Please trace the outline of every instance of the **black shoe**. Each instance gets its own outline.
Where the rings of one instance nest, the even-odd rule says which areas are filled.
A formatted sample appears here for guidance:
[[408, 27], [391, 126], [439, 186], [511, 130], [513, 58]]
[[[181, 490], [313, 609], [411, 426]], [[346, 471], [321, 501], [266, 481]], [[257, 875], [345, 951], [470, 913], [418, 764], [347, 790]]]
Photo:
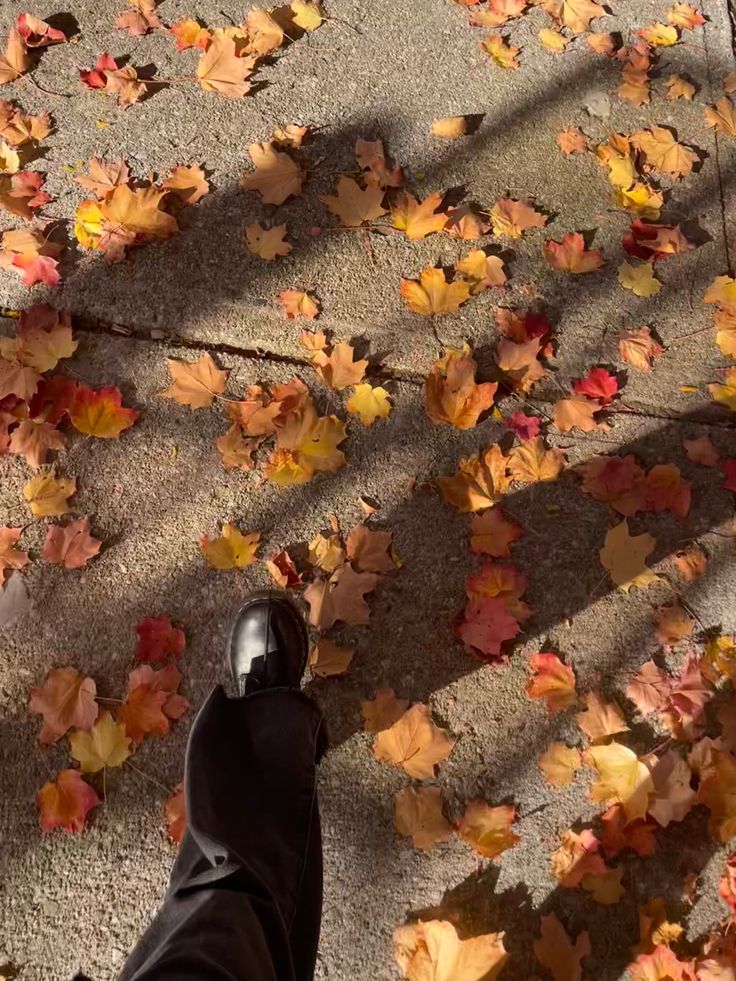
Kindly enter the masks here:
[[308, 634], [303, 618], [297, 609], [284, 594], [269, 590], [265, 590], [252, 594], [236, 615], [230, 635], [228, 657], [235, 685], [240, 696], [263, 689], [281, 687], [298, 688], [306, 667], [308, 651]]

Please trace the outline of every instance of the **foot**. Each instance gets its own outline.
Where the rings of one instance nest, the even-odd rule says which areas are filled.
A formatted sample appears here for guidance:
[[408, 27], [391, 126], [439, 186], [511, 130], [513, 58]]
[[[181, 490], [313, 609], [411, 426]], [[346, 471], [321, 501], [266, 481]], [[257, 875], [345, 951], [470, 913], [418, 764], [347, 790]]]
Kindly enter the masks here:
[[239, 696], [263, 689], [279, 687], [298, 688], [306, 667], [308, 648], [308, 635], [302, 616], [293, 604], [284, 594], [269, 590], [252, 593], [236, 615], [231, 631], [228, 656], [233, 677]]

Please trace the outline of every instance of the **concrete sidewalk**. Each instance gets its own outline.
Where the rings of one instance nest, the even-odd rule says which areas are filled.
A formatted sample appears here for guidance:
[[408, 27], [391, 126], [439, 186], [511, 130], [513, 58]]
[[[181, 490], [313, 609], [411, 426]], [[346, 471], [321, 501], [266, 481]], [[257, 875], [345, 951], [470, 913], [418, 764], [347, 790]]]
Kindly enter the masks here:
[[[633, 110], [615, 97], [620, 65], [594, 54], [580, 37], [559, 57], [542, 50], [535, 36], [549, 18], [534, 9], [510, 32], [523, 53], [518, 71], [497, 70], [478, 45], [485, 32], [469, 28], [466, 8], [439, 0], [408, 8], [392, 0], [330, 0], [323, 28], [287, 48], [262, 74], [268, 85], [237, 103], [177, 84], [126, 110], [76, 84], [75, 71], [105, 50], [174, 77], [196, 61], [160, 32], [134, 39], [112, 27], [122, 3], [69, 4], [81, 27], [78, 43], [50, 48], [34, 76], [45, 89], [74, 95], [55, 99], [19, 82], [0, 91], [30, 111], [52, 110], [56, 126], [37, 169], [48, 170], [49, 214], [69, 217], [84, 194], [66, 169], [94, 154], [127, 157], [138, 177], [180, 164], [202, 164], [214, 190], [186, 213], [180, 236], [135, 250], [119, 266], [77, 249], [57, 290], [27, 289], [0, 272], [0, 303], [14, 309], [45, 299], [73, 312], [80, 345], [72, 366], [84, 383], [117, 385], [142, 419], [118, 441], [71, 439], [63, 470], [77, 479], [76, 513], [90, 516], [104, 552], [80, 573], [34, 563], [24, 571], [33, 613], [0, 634], [1, 909], [0, 956], [18, 967], [21, 981], [63, 981], [80, 969], [98, 981], [111, 981], [160, 901], [174, 853], [161, 817], [165, 792], [127, 768], [108, 776], [108, 800], [84, 835], [40, 834], [33, 795], [64, 763], [62, 750], [37, 748], [37, 720], [26, 711], [28, 693], [54, 665], [71, 664], [95, 677], [104, 696], [120, 692], [132, 659], [137, 621], [163, 612], [187, 627], [183, 689], [195, 709], [224, 673], [222, 655], [229, 617], [247, 591], [268, 582], [262, 563], [237, 576], [206, 568], [197, 541], [227, 518], [262, 534], [263, 552], [310, 540], [334, 512], [346, 530], [362, 518], [361, 495], [381, 502], [375, 526], [391, 531], [404, 567], [385, 581], [371, 600], [371, 624], [335, 635], [358, 650], [347, 674], [308, 685], [326, 713], [334, 745], [320, 769], [327, 888], [317, 977], [323, 981], [388, 981], [397, 977], [390, 935], [408, 915], [450, 900], [473, 914], [481, 931], [504, 929], [512, 961], [502, 978], [526, 979], [535, 972], [530, 943], [542, 912], [556, 910], [572, 935], [588, 928], [594, 948], [586, 970], [598, 981], [619, 979], [637, 936], [636, 905], [661, 894], [680, 912], [683, 870], [700, 873], [700, 897], [686, 917], [688, 934], [695, 938], [725, 915], [716, 890], [726, 851], [708, 838], [703, 808], [658, 835], [658, 854], [647, 861], [624, 861], [626, 894], [616, 907], [601, 907], [579, 890], [560, 890], [550, 871], [549, 856], [564, 830], [599, 813], [581, 780], [562, 792], [547, 787], [535, 761], [551, 741], [573, 735], [570, 720], [557, 721], [523, 695], [531, 652], [560, 649], [575, 666], [580, 687], [617, 692], [655, 650], [650, 609], [672, 599], [665, 585], [624, 595], [602, 582], [598, 555], [608, 523], [608, 509], [581, 494], [573, 474], [511, 493], [507, 509], [527, 527], [513, 558], [530, 579], [527, 600], [535, 613], [507, 668], [491, 669], [469, 658], [452, 635], [452, 620], [463, 603], [465, 578], [476, 564], [467, 547], [467, 520], [422, 486], [506, 432], [492, 418], [468, 432], [432, 425], [423, 410], [421, 380], [445, 343], [470, 342], [489, 365], [497, 337], [494, 306], [523, 306], [542, 296], [555, 321], [557, 371], [533, 391], [542, 409], [593, 364], [613, 362], [619, 329], [651, 324], [667, 348], [649, 375], [632, 369], [607, 431], [552, 437], [572, 463], [625, 446], [647, 465], [673, 461], [695, 485], [692, 514], [681, 522], [665, 511], [631, 521], [657, 538], [656, 568], [666, 571], [682, 542], [697, 539], [711, 557], [706, 576], [682, 590], [705, 626], [736, 631], [734, 541], [727, 533], [734, 501], [713, 474], [685, 459], [681, 440], [708, 433], [724, 455], [736, 455], [733, 419], [709, 401], [705, 387], [727, 363], [718, 352], [702, 294], [715, 275], [726, 274], [735, 237], [732, 146], [706, 125], [703, 109], [721, 96], [721, 77], [734, 68], [726, 3], [702, 3], [709, 23], [659, 55], [660, 75], [687, 74], [700, 88], [693, 104], [653, 95], [651, 105]], [[298, 488], [283, 489], [222, 467], [213, 442], [226, 428], [216, 409], [193, 412], [156, 396], [166, 385], [165, 357], [193, 360], [206, 348], [231, 373], [228, 393], [298, 374], [314, 389], [321, 409], [344, 414], [344, 399], [319, 383], [299, 344], [300, 323], [287, 322], [274, 300], [280, 289], [309, 288], [323, 303], [318, 327], [367, 341], [395, 402], [390, 418], [368, 430], [350, 423], [346, 468]], [[417, 194], [461, 186], [485, 208], [502, 196], [531, 197], [552, 216], [547, 227], [514, 242], [508, 289], [483, 293], [453, 315], [429, 319], [406, 310], [398, 284], [431, 264], [452, 262], [475, 246], [435, 235], [416, 243], [397, 235], [372, 236], [369, 255], [359, 234], [338, 234], [318, 198], [354, 167], [354, 142], [379, 136]], [[521, 843], [480, 872], [474, 854], [457, 838], [425, 854], [393, 833], [394, 795], [409, 782], [402, 772], [373, 760], [359, 702], [385, 685], [404, 698], [426, 701], [460, 741], [438, 776], [453, 819], [473, 797], [516, 804]], [[697, 222], [708, 242], [663, 264], [661, 294], [646, 301], [621, 288], [615, 279], [630, 215], [614, 209], [604, 172], [591, 155], [564, 157], [554, 139], [567, 125], [579, 125], [592, 142], [654, 124], [674, 126], [680, 140], [703, 151], [703, 167], [674, 187], [662, 220]], [[244, 227], [275, 212], [238, 188], [250, 145], [290, 121], [313, 127], [305, 194], [276, 210], [296, 247], [287, 258], [264, 264], [242, 246]], [[553, 271], [541, 259], [542, 241], [591, 228], [609, 262], [600, 273], [574, 278]], [[163, 740], [146, 740], [134, 763], [167, 787], [180, 781], [189, 715]], [[243, 15], [233, 0], [166, 0], [159, 11], [169, 24], [192, 15], [213, 26]], [[625, 35], [666, 15], [666, 0], [629, 0], [596, 27]], [[485, 116], [476, 134], [449, 144], [430, 135], [432, 119], [462, 112]], [[0, 507], [14, 509], [31, 470], [17, 457], [2, 457]], [[590, 116], [584, 105], [609, 95], [610, 116]], [[41, 549], [44, 528], [27, 532], [31, 551]], [[41, 18], [59, 11], [43, 1], [32, 12]]]

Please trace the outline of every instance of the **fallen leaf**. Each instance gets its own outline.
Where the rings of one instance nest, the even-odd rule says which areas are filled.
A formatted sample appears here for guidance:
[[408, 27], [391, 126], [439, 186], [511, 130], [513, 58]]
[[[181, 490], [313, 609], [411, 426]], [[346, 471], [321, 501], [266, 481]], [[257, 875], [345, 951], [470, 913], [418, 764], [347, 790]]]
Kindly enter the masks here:
[[698, 9], [687, 3], [679, 2], [673, 5], [667, 12], [667, 18], [670, 23], [684, 30], [694, 30], [695, 27], [706, 23], [706, 19]]
[[479, 416], [491, 407], [497, 388], [497, 384], [488, 382], [480, 384], [475, 383], [476, 363], [467, 344], [461, 349], [445, 348], [444, 356], [435, 363], [430, 374], [425, 381], [424, 402], [427, 414], [434, 423], [447, 423], [461, 429], [470, 429], [478, 424]]
[[578, 700], [575, 688], [575, 676], [571, 667], [563, 663], [557, 655], [550, 653], [534, 653], [531, 659], [530, 666], [533, 673], [525, 688], [526, 695], [533, 699], [542, 699], [550, 713], [555, 714], [574, 704]]
[[191, 19], [186, 19], [172, 25], [169, 29], [174, 37], [177, 51], [181, 51], [196, 47], [204, 51], [206, 50], [212, 36], [210, 31], [200, 25], [198, 21]]
[[581, 981], [583, 976], [581, 964], [582, 960], [590, 955], [592, 950], [588, 931], [580, 932], [573, 944], [554, 912], [541, 916], [541, 936], [534, 941], [534, 954], [539, 963], [550, 972], [554, 981]]
[[673, 821], [678, 822], [683, 820], [695, 805], [697, 794], [691, 786], [692, 774], [687, 762], [674, 751], [670, 750], [660, 758], [652, 758], [650, 768], [654, 786], [654, 796], [647, 813], [662, 827], [666, 827]]
[[567, 155], [585, 152], [588, 148], [586, 139], [583, 133], [577, 127], [569, 126], [556, 136], [556, 141], [561, 150]]
[[688, 458], [692, 462], [704, 466], [712, 467], [717, 465], [719, 459], [719, 455], [718, 451], [712, 442], [709, 436], [705, 435], [691, 440], [683, 439], [683, 447]]
[[638, 328], [624, 329], [620, 332], [618, 342], [619, 352], [622, 359], [642, 371], [651, 371], [654, 359], [660, 356], [664, 350], [662, 346], [652, 335], [649, 326], [645, 326]]
[[479, 854], [487, 858], [496, 858], [506, 850], [516, 845], [522, 839], [510, 830], [516, 816], [514, 808], [506, 805], [493, 807], [482, 801], [475, 801], [467, 805], [463, 816], [458, 825], [458, 834]]
[[374, 699], [361, 701], [361, 710], [364, 721], [363, 729], [373, 734], [390, 728], [403, 716], [409, 705], [409, 700], [397, 698], [392, 688], [377, 689]]
[[460, 461], [458, 472], [451, 477], [438, 477], [436, 482], [443, 498], [463, 512], [472, 512], [481, 511], [493, 506], [507, 490], [510, 483], [510, 477], [506, 474], [508, 461], [497, 444], [493, 444], [482, 456], [477, 454]]
[[26, 287], [31, 287], [39, 283], [49, 286], [57, 285], [61, 278], [58, 269], [58, 257], [62, 250], [61, 246], [50, 240], [48, 233], [44, 233], [37, 229], [11, 229], [3, 233], [0, 239], [0, 268], [15, 272]]
[[736, 833], [736, 759], [731, 753], [713, 750], [709, 762], [701, 773], [701, 780], [697, 795], [698, 803], [704, 804], [710, 811], [709, 829], [714, 838], [721, 842], [729, 841]]
[[6, 580], [6, 569], [18, 570], [26, 566], [29, 560], [27, 553], [16, 548], [17, 543], [24, 528], [17, 528], [2, 526], [0, 530], [0, 586]]
[[134, 424], [139, 414], [137, 410], [123, 407], [121, 392], [115, 387], [106, 387], [96, 391], [83, 385], [79, 385], [69, 412], [70, 421], [79, 432], [99, 438], [118, 438], [122, 432]]
[[355, 155], [358, 166], [366, 172], [365, 179], [368, 184], [378, 185], [383, 188], [390, 187], [400, 187], [403, 183], [403, 174], [400, 167], [391, 168], [387, 162], [382, 140], [367, 141], [358, 137], [355, 146]]
[[83, 780], [79, 771], [72, 769], [65, 769], [60, 772], [55, 780], [47, 782], [38, 793], [36, 798], [40, 825], [43, 831], [48, 832], [58, 828], [71, 832], [81, 832], [85, 828], [88, 812], [102, 802], [91, 786]]
[[129, 0], [132, 9], [123, 12], [115, 19], [115, 26], [121, 29], [126, 30], [132, 35], [137, 37], [146, 35], [150, 30], [161, 28], [165, 26], [156, 13], [156, 5], [155, 0]]
[[571, 39], [562, 35], [559, 31], [548, 28], [544, 28], [539, 31], [538, 37], [541, 45], [549, 52], [558, 54], [564, 52]]
[[561, 742], [553, 742], [545, 752], [538, 758], [538, 765], [545, 775], [547, 781], [551, 786], [558, 787], [569, 786], [572, 782], [575, 771], [581, 767], [582, 759], [579, 750], [572, 748]]
[[658, 946], [649, 954], [640, 954], [633, 963], [628, 965], [627, 969], [633, 981], [679, 981], [694, 981], [695, 975], [692, 970], [693, 961], [683, 961], [667, 946], [663, 944]]
[[244, 189], [260, 193], [263, 202], [278, 205], [282, 204], [291, 196], [301, 195], [305, 173], [288, 153], [276, 149], [272, 143], [264, 142], [250, 145], [249, 153], [255, 168], [254, 173], [247, 173], [242, 177], [240, 186]]
[[675, 74], [670, 76], [665, 80], [666, 94], [666, 98], [670, 101], [681, 99], [692, 102], [696, 89], [694, 85], [681, 76]]
[[452, 923], [438, 920], [430, 920], [399, 927], [394, 932], [394, 947], [395, 957], [405, 981], [486, 981], [497, 981], [507, 962], [508, 955], [503, 945], [503, 933], [489, 934], [460, 940]]
[[442, 231], [447, 220], [446, 212], [437, 212], [437, 208], [441, 205], [443, 197], [442, 193], [434, 193], [420, 202], [406, 191], [391, 205], [391, 218], [394, 227], [404, 232], [407, 237], [412, 240], [420, 240], [430, 234]]
[[348, 624], [356, 625], [368, 623], [370, 612], [364, 595], [374, 590], [380, 577], [372, 573], [357, 573], [348, 563], [335, 569], [329, 580], [323, 579], [316, 580], [304, 591], [304, 599], [310, 606], [310, 624], [322, 631], [329, 629], [336, 621], [340, 620]]
[[579, 835], [570, 829], [563, 835], [560, 846], [551, 855], [551, 863], [553, 875], [564, 888], [574, 888], [579, 886], [584, 878], [589, 876], [594, 877], [605, 875], [608, 870], [602, 857], [599, 853], [600, 843], [591, 830], [585, 829]]
[[519, 17], [525, 10], [527, 6], [527, 0], [490, 0], [484, 7], [476, 7], [471, 13], [469, 19], [471, 26], [486, 27], [496, 27], [501, 26], [510, 20]]
[[643, 664], [626, 689], [626, 697], [630, 699], [644, 716], [660, 710], [669, 693], [670, 687], [670, 678], [653, 661], [649, 660]]
[[590, 792], [591, 800], [596, 801], [619, 800], [629, 821], [645, 817], [649, 806], [649, 796], [654, 793], [655, 788], [649, 770], [631, 749], [614, 741], [607, 745], [590, 747], [586, 752], [586, 757], [590, 759], [598, 774], [598, 780], [591, 785]]
[[655, 278], [652, 262], [644, 263], [634, 266], [627, 262], [623, 262], [618, 268], [618, 282], [626, 289], [641, 297], [650, 297], [657, 294], [662, 286], [661, 282]]
[[453, 140], [467, 134], [467, 120], [465, 116], [453, 116], [440, 118], [432, 123], [431, 130], [432, 135], [445, 139]]
[[602, 427], [596, 420], [595, 415], [599, 408], [596, 404], [584, 397], [575, 395], [557, 401], [553, 407], [555, 427], [561, 432], [570, 432], [574, 427], [583, 432], [588, 432]]
[[563, 451], [556, 448], [546, 448], [543, 437], [539, 436], [511, 449], [508, 459], [508, 467], [513, 479], [522, 483], [534, 483], [540, 481], [556, 480], [566, 465], [566, 459]]
[[643, 154], [646, 165], [656, 172], [665, 174], [675, 177], [681, 177], [691, 172], [694, 164], [698, 163], [699, 159], [696, 153], [676, 141], [670, 130], [654, 125], [649, 129], [635, 132], [630, 137], [631, 141]]
[[173, 625], [169, 617], [162, 615], [155, 618], [145, 618], [136, 625], [137, 642], [134, 655], [137, 662], [159, 663], [163, 661], [170, 655], [177, 659], [184, 653], [186, 641], [184, 631]]
[[695, 623], [691, 616], [685, 611], [679, 603], [659, 608], [655, 613], [655, 622], [656, 626], [655, 637], [658, 642], [666, 647], [676, 645], [682, 641], [691, 637]]
[[696, 543], [692, 543], [676, 554], [673, 559], [674, 564], [680, 576], [684, 581], [689, 582], [695, 581], [703, 575], [706, 569], [708, 560], [707, 556], [701, 546]]
[[522, 527], [515, 522], [506, 518], [499, 508], [492, 508], [478, 515], [472, 515], [470, 522], [470, 545], [471, 551], [477, 554], [484, 554], [499, 558], [506, 558], [510, 556], [510, 545], [521, 537], [523, 533]]
[[621, 805], [617, 802], [607, 809], [601, 817], [602, 837], [603, 847], [608, 858], [615, 858], [622, 852], [630, 848], [640, 856], [648, 856], [654, 853], [656, 846], [655, 834], [657, 830], [657, 825], [649, 819], [645, 820], [639, 819], [630, 822]]
[[484, 51], [490, 56], [494, 63], [500, 67], [507, 69], [517, 69], [520, 64], [517, 57], [520, 53], [521, 49], [513, 45], [509, 45], [501, 35], [490, 35], [480, 44]]
[[200, 547], [208, 562], [211, 567], [220, 570], [227, 570], [237, 568], [244, 568], [256, 561], [256, 554], [260, 541], [260, 533], [256, 532], [243, 535], [234, 524], [227, 523], [222, 526], [220, 535], [212, 539], [203, 535], [200, 539]]
[[265, 564], [272, 578], [278, 587], [283, 589], [292, 588], [301, 588], [304, 584], [300, 575], [289, 553], [285, 550], [280, 550], [265, 560]]
[[671, 25], [666, 25], [658, 22], [652, 24], [646, 28], [640, 28], [637, 32], [640, 37], [648, 44], [654, 47], [665, 47], [674, 45], [678, 42], [679, 36], [675, 27]]
[[321, 637], [312, 649], [309, 656], [309, 664], [314, 675], [318, 677], [331, 677], [344, 674], [352, 660], [354, 653], [354, 648], [345, 648], [338, 645], [326, 638]]
[[328, 386], [338, 391], [351, 386], [359, 384], [363, 380], [368, 364], [368, 359], [361, 359], [355, 360], [355, 350], [352, 345], [343, 342], [339, 342], [333, 345], [329, 354], [324, 350], [318, 350], [312, 353], [312, 361], [317, 373]]
[[16, 23], [17, 30], [26, 46], [30, 48], [36, 48], [43, 47], [58, 43], [63, 43], [68, 40], [66, 34], [62, 31], [53, 27], [48, 23], [26, 12], [18, 15]]
[[456, 742], [443, 730], [433, 724], [429, 707], [421, 703], [417, 703], [405, 712], [401, 718], [388, 728], [376, 733], [373, 744], [373, 753], [377, 760], [391, 763], [402, 768], [408, 775], [417, 779], [434, 779], [435, 765], [448, 758]]
[[210, 188], [202, 168], [198, 166], [176, 166], [171, 172], [170, 176], [160, 185], [174, 196], [181, 205], [192, 205], [196, 203], [209, 193]]
[[461, 279], [448, 284], [442, 268], [425, 268], [420, 274], [420, 281], [401, 279], [400, 293], [412, 311], [428, 316], [439, 314], [454, 313], [470, 297], [470, 289], [468, 283]]
[[544, 227], [547, 221], [547, 216], [537, 211], [530, 205], [518, 200], [517, 199], [499, 199], [491, 208], [490, 215], [493, 234], [497, 236], [518, 239], [522, 237], [524, 231], [534, 228]]
[[174, 790], [172, 794], [167, 798], [164, 804], [164, 811], [168, 834], [173, 842], [180, 844], [183, 838], [186, 827], [186, 813], [184, 788], [183, 784], [179, 784]]
[[378, 419], [386, 419], [391, 412], [390, 393], [380, 386], [373, 387], [368, 383], [355, 385], [355, 390], [346, 403], [347, 410], [352, 414], [357, 415], [364, 426], [370, 426]]
[[47, 460], [48, 452], [62, 450], [65, 445], [64, 437], [56, 428], [42, 420], [32, 419], [21, 421], [13, 431], [8, 448], [10, 453], [22, 455], [28, 464], [34, 469], [39, 469]]
[[90, 523], [88, 518], [83, 518], [70, 522], [67, 526], [49, 525], [41, 556], [49, 562], [67, 569], [77, 569], [86, 566], [88, 561], [99, 553], [102, 542], [89, 534]]
[[125, 729], [114, 721], [109, 712], [102, 712], [89, 731], [77, 730], [69, 734], [70, 755], [78, 762], [83, 773], [95, 773], [107, 767], [118, 767], [130, 756], [130, 740], [125, 734]]
[[622, 865], [614, 869], [609, 869], [601, 875], [585, 875], [581, 882], [582, 888], [591, 893], [595, 901], [603, 905], [612, 905], [618, 903], [625, 892], [622, 883], [624, 869]]
[[586, 706], [585, 711], [576, 714], [576, 720], [581, 729], [592, 743], [595, 744], [611, 736], [629, 729], [620, 710], [614, 703], [606, 702], [598, 692], [592, 691], [582, 696]]
[[256, 222], [248, 225], [245, 233], [246, 243], [249, 251], [266, 261], [272, 261], [278, 256], [288, 255], [292, 250], [292, 245], [285, 240], [287, 230], [286, 223], [266, 229]]
[[31, 61], [24, 41], [17, 29], [12, 27], [7, 35], [7, 42], [4, 52], [0, 53], [0, 85], [14, 81], [26, 72], [31, 66]]
[[358, 524], [351, 530], [346, 542], [347, 557], [359, 572], [386, 573], [394, 571], [396, 567], [390, 554], [392, 546], [392, 536], [390, 532], [376, 531], [369, 529], [363, 524]]
[[216, 439], [215, 445], [220, 455], [225, 470], [236, 469], [247, 471], [253, 470], [256, 464], [253, 455], [260, 444], [260, 438], [244, 438], [239, 426], [235, 424], [229, 428], [227, 432]]
[[359, 227], [365, 222], [374, 220], [386, 214], [386, 209], [382, 204], [385, 193], [382, 186], [369, 183], [365, 188], [361, 188], [359, 184], [352, 178], [341, 176], [338, 182], [336, 195], [319, 195], [320, 199], [330, 212], [336, 215], [344, 227]]
[[603, 548], [599, 552], [601, 563], [609, 573], [613, 582], [626, 593], [634, 586], [643, 589], [650, 586], [660, 578], [646, 566], [645, 560], [657, 545], [655, 539], [647, 533], [636, 536], [630, 536], [628, 528], [628, 521], [624, 520], [608, 530]]
[[723, 97], [717, 101], [714, 107], [707, 106], [705, 110], [705, 117], [708, 125], [712, 127], [718, 132], [726, 136], [732, 137], [736, 137], [736, 115], [733, 104], [729, 98]]
[[158, 394], [162, 397], [170, 398], [193, 409], [211, 406], [215, 397], [224, 391], [229, 372], [218, 368], [209, 354], [205, 352], [197, 362], [187, 362], [174, 359], [166, 359], [172, 381], [170, 387]]
[[311, 296], [305, 292], [291, 289], [279, 292], [278, 300], [288, 320], [293, 320], [303, 316], [306, 319], [312, 320], [316, 318], [319, 312], [319, 303]]
[[65, 734], [69, 728], [86, 729], [90, 728], [98, 717], [99, 707], [96, 701], [96, 685], [91, 677], [83, 677], [70, 667], [65, 667], [53, 670], [46, 678], [42, 686], [31, 690], [28, 707], [30, 712], [41, 714], [43, 718], [43, 724], [38, 741], [45, 745], [55, 742]]
[[595, 367], [590, 369], [585, 379], [578, 379], [573, 382], [573, 390], [576, 394], [585, 396], [590, 399], [594, 399], [603, 407], [609, 405], [620, 389], [615, 375], [608, 372], [604, 367]]
[[328, 572], [333, 572], [339, 567], [343, 565], [346, 559], [346, 553], [340, 535], [336, 533], [328, 535], [320, 533], [309, 543], [309, 561], [313, 564]]
[[23, 495], [34, 517], [62, 516], [69, 511], [68, 500], [76, 491], [76, 482], [69, 478], [56, 478], [53, 470], [44, 473], [40, 473], [33, 477], [23, 488]]
[[472, 251], [455, 264], [455, 270], [469, 283], [471, 292], [474, 296], [487, 288], [503, 286], [508, 280], [503, 269], [503, 261], [499, 256], [486, 254], [482, 249], [472, 250]]
[[313, 0], [292, 0], [290, 6], [293, 16], [292, 21], [298, 27], [308, 32], [316, 30], [323, 23], [324, 16], [319, 4]]
[[583, 235], [578, 232], [565, 234], [560, 242], [552, 241], [544, 243], [543, 250], [544, 257], [548, 264], [554, 268], [574, 274], [581, 274], [593, 272], [602, 266], [605, 261], [601, 252], [597, 250], [588, 250]]
[[605, 15], [606, 11], [602, 6], [590, 0], [541, 0], [540, 5], [556, 22], [570, 29], [573, 34], [579, 34], [589, 30], [591, 20]]
[[598, 54], [608, 57], [613, 57], [616, 47], [616, 41], [613, 35], [609, 33], [591, 33], [586, 35], [585, 39], [589, 46]]
[[395, 796], [394, 815], [395, 829], [399, 835], [410, 837], [415, 847], [421, 850], [428, 850], [449, 839], [453, 831], [453, 827], [443, 813], [442, 793], [440, 787], [406, 787]]
[[196, 71], [197, 81], [204, 91], [217, 92], [229, 98], [244, 98], [251, 86], [246, 80], [252, 73], [254, 65], [252, 59], [237, 56], [235, 41], [222, 32], [217, 31], [211, 36], [207, 47], [199, 59]]

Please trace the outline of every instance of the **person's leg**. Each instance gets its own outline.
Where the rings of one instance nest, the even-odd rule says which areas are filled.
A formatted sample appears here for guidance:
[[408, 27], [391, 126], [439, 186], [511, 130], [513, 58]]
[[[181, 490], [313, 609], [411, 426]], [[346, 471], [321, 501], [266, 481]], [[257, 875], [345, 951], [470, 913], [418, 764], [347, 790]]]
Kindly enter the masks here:
[[[221, 688], [215, 689], [199, 713], [190, 733], [185, 772], [187, 829], [163, 907], [125, 965], [119, 981], [192, 981], [196, 978], [223, 981], [309, 981], [313, 977], [320, 923], [322, 878], [321, 845], [315, 783], [315, 764], [324, 748], [325, 738], [319, 709], [292, 684], [303, 672], [306, 649], [305, 632], [290, 632], [288, 619], [299, 615], [278, 598], [257, 598], [238, 615], [230, 655], [242, 697], [228, 700]], [[259, 632], [268, 638], [266, 658]], [[253, 658], [261, 644], [261, 657]]]

